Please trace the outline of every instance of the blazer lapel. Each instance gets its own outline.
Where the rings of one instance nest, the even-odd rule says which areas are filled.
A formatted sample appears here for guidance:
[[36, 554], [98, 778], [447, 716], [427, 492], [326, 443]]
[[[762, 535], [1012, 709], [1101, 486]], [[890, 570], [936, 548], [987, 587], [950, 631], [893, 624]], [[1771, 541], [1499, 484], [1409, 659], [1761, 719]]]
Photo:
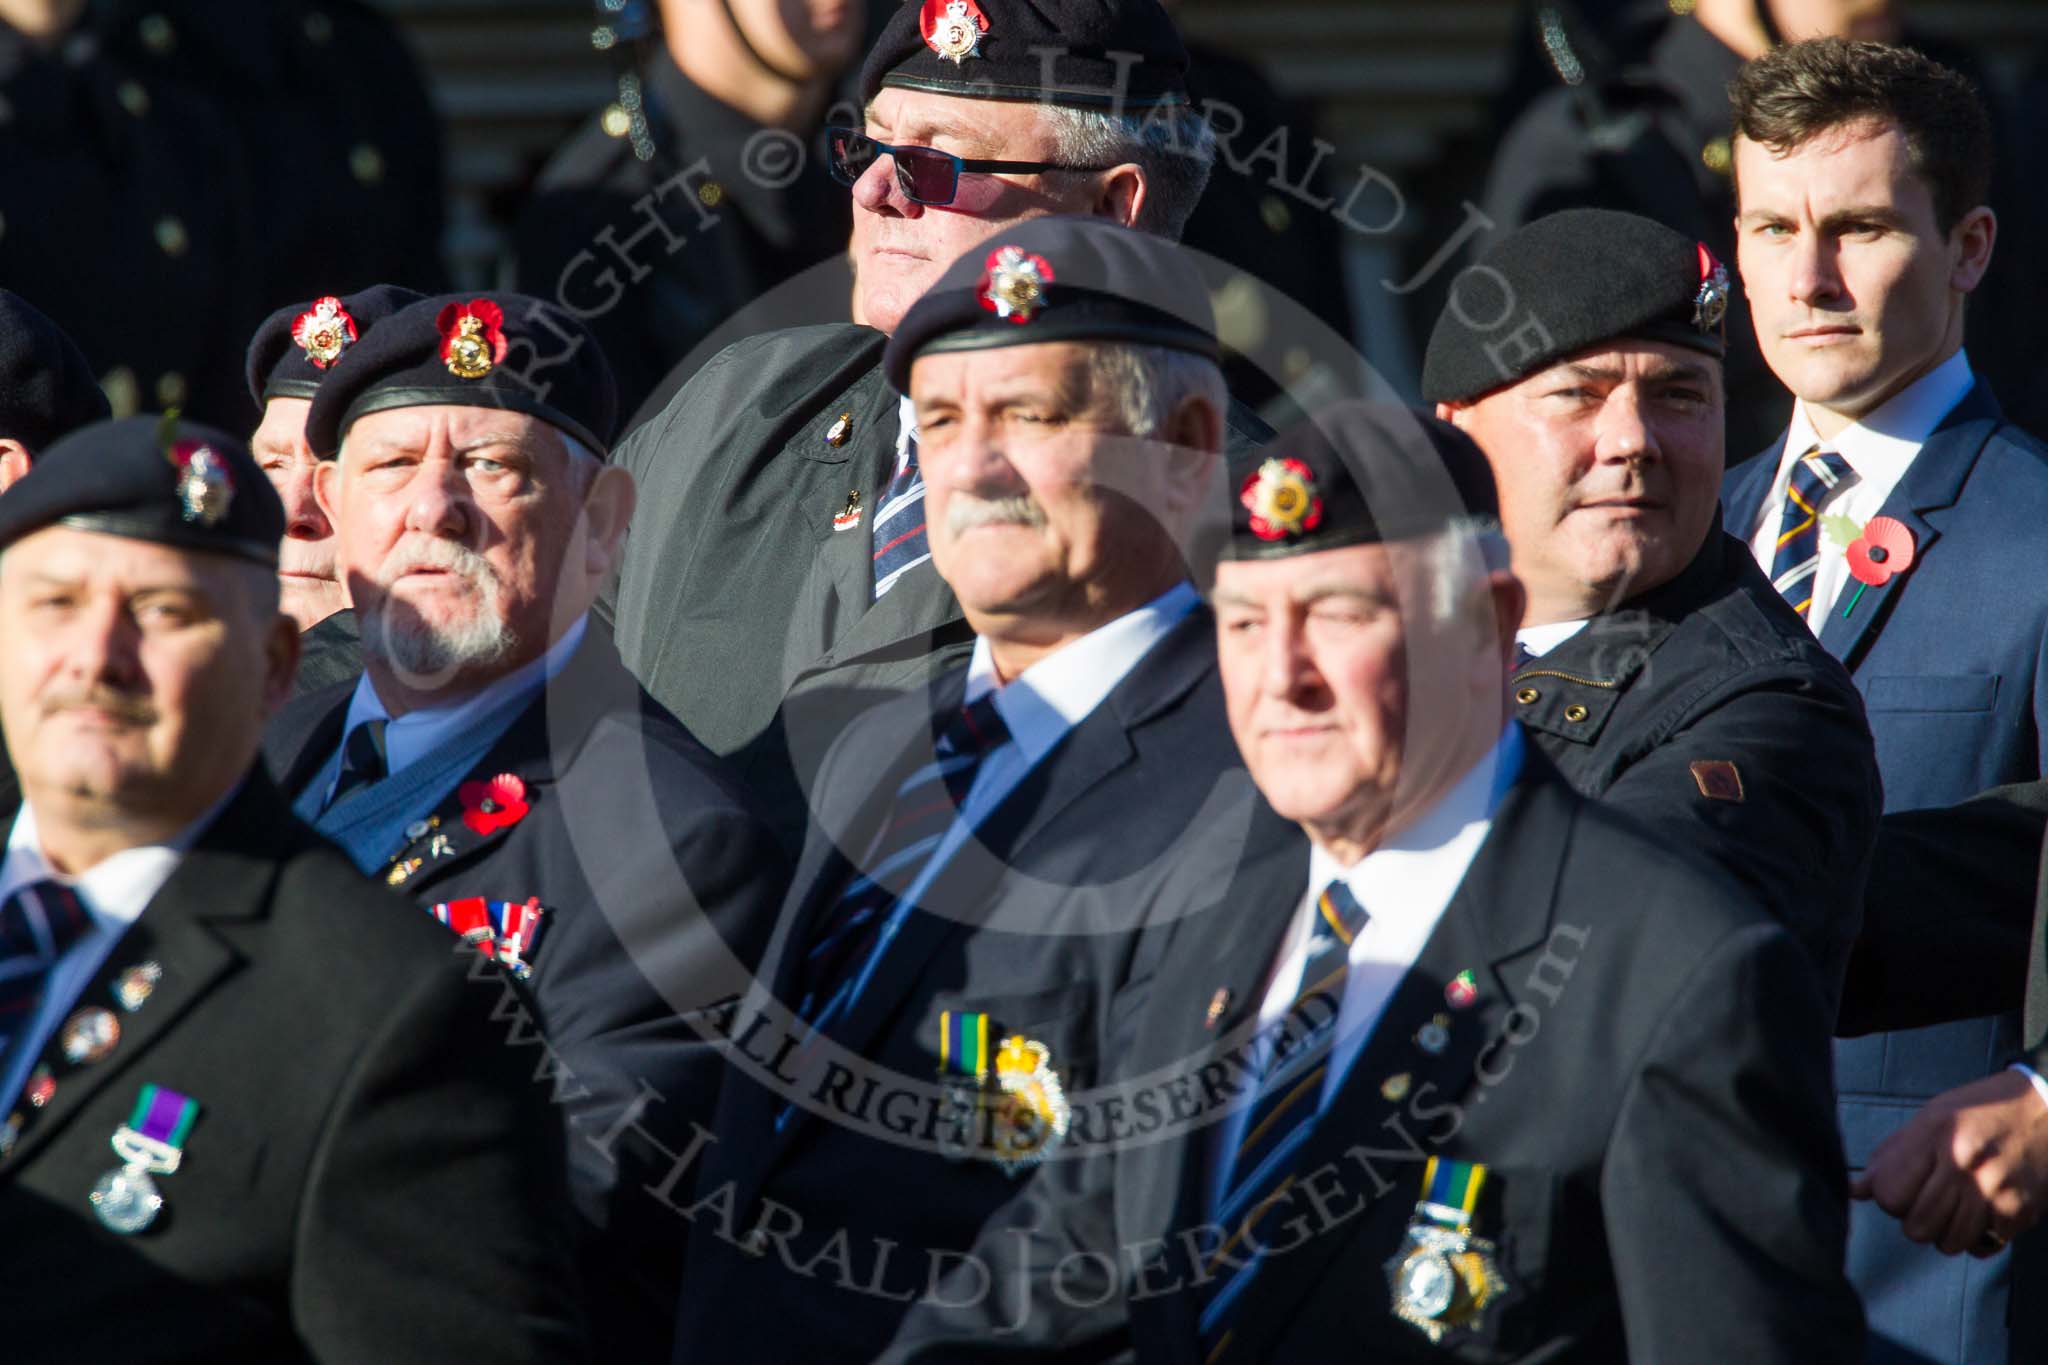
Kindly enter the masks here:
[[320, 690], [294, 702], [278, 715], [264, 736], [263, 750], [266, 764], [287, 800], [295, 800], [341, 743], [341, 731], [356, 684], [352, 681]]
[[1980, 380], [1945, 418], [1911, 461], [1903, 478], [1888, 497], [1880, 514], [1903, 522], [1912, 533], [1915, 549], [1913, 566], [1879, 586], [1864, 587], [1859, 599], [1855, 590], [1864, 586], [1851, 580], [1818, 634], [1821, 644], [1853, 671], [1866, 645], [1866, 640], [1887, 615], [1892, 603], [1925, 568], [1923, 563], [1939, 536], [1944, 511], [1955, 504], [1982, 449], [2004, 419], [1987, 385]]
[[[1554, 769], [1527, 745], [1522, 776], [1501, 803], [1492, 830], [1427, 943], [1338, 1085], [1295, 1167], [1297, 1175], [1331, 1165], [1342, 1175], [1344, 1190], [1370, 1198], [1351, 1235], [1314, 1235], [1261, 1271], [1237, 1313], [1240, 1334], [1251, 1340], [1271, 1340], [1300, 1300], [1317, 1286], [1330, 1262], [1358, 1236], [1373, 1236], [1404, 1222], [1420, 1195], [1422, 1175], [1429, 1155], [1461, 1155], [1454, 1118], [1477, 1081], [1480, 1055], [1498, 1039], [1516, 1002], [1514, 965], [1548, 940], [1553, 913], [1555, 885], [1571, 825], [1569, 797]], [[1472, 995], [1450, 988], [1469, 970]]]
[[1765, 449], [1733, 470], [1724, 484], [1723, 505], [1725, 524], [1746, 544], [1752, 539], [1761, 520], [1763, 501], [1775, 479], [1787, 433], [1783, 433]]
[[[103, 1060], [73, 1069], [60, 1067], [56, 1090], [41, 1111], [24, 1114], [30, 1120], [10, 1155], [0, 1161], [0, 1178], [31, 1156], [66, 1126], [83, 1104], [108, 1086], [147, 1083], [146, 1059], [156, 1041], [239, 965], [240, 955], [213, 926], [265, 914], [276, 867], [275, 851], [293, 841], [281, 795], [259, 767], [246, 778], [241, 791], [187, 854], [135, 923], [122, 935], [76, 1006], [112, 1008], [120, 1026], [119, 1041]], [[161, 967], [161, 977], [139, 1008], [129, 1013], [117, 1004], [110, 986], [127, 968], [151, 962]], [[56, 1062], [58, 1042], [54, 1037], [43, 1055]], [[211, 1097], [194, 1095], [203, 1106]], [[109, 1149], [108, 1166], [117, 1165]]]

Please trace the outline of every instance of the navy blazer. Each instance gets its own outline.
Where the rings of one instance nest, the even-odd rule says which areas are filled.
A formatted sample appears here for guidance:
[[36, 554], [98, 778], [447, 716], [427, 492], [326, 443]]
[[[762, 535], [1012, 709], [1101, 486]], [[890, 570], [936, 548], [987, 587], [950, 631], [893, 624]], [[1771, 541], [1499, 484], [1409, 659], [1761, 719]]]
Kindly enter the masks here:
[[[1883, 586], [1868, 588], [1850, 610], [1846, 594], [1831, 608], [1818, 638], [1848, 668], [1865, 700], [1889, 811], [1956, 804], [1989, 787], [2037, 779], [2048, 765], [2048, 583], [2033, 567], [2042, 528], [2048, 524], [2048, 446], [2006, 421], [1988, 387], [1980, 379], [1928, 438], [1881, 510], [1912, 530], [1916, 562]], [[1874, 1350], [1910, 1348], [1914, 1359], [1956, 1365], [2003, 1365], [2012, 1358], [2005, 1328], [2011, 1275], [2005, 1254], [1985, 1264], [1907, 1243], [1894, 1219], [1863, 1203], [1853, 1210], [1849, 1263], [1852, 1277], [1866, 1295]], [[1860, 1171], [1880, 1142], [1904, 1123], [1926, 1099], [1991, 1072], [2019, 1046], [2018, 1015], [2005, 1015], [1840, 1041], [1835, 1052], [1839, 1110], [1849, 1167]], [[1753, 535], [1783, 450], [1782, 441], [1728, 473], [1723, 489], [1726, 524], [1745, 539]], [[1855, 974], [1887, 955], [1863, 945], [1852, 962], [1847, 997], [1869, 994]]]
[[[2048, 765], [2048, 580], [2035, 558], [2048, 517], [2048, 446], [2008, 422], [1981, 379], [1935, 429], [1881, 510], [1910, 528], [1917, 549], [1913, 566], [1881, 587], [1868, 588], [1845, 618], [1848, 593], [1836, 601], [1819, 633], [1821, 644], [1847, 666], [1865, 698], [1889, 811], [1952, 804], [1993, 786], [2035, 779]], [[1753, 537], [1782, 452], [1782, 439], [1729, 472], [1722, 488], [1726, 525], [1746, 542]]]

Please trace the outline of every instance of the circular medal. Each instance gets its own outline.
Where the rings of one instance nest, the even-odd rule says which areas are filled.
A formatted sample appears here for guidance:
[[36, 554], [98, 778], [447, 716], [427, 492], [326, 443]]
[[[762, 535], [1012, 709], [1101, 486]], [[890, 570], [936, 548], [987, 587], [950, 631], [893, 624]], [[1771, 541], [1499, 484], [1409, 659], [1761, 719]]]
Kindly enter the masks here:
[[1429, 1319], [1441, 1318], [1452, 1308], [1460, 1282], [1458, 1275], [1447, 1257], [1438, 1250], [1422, 1249], [1409, 1256], [1399, 1270], [1399, 1287], [1403, 1306], [1416, 1314]]
[[123, 970], [113, 985], [113, 992], [117, 1001], [125, 1011], [132, 1013], [140, 1009], [162, 979], [163, 971], [160, 965], [154, 961], [146, 961]]
[[137, 1166], [129, 1166], [106, 1172], [95, 1185], [89, 1197], [101, 1222], [115, 1232], [130, 1235], [143, 1231], [152, 1224], [163, 1206], [163, 1199], [147, 1172]]
[[120, 1041], [121, 1028], [117, 1016], [110, 1010], [99, 1007], [86, 1007], [75, 1011], [65, 1022], [60, 1031], [60, 1045], [66, 1060], [75, 1066], [94, 1063], [106, 1057]]

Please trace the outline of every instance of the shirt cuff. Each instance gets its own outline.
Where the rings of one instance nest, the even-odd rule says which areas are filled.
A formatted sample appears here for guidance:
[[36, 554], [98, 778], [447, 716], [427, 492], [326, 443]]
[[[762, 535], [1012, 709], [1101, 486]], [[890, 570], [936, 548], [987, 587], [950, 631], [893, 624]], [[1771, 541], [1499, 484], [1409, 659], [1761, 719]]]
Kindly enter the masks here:
[[2048, 1079], [2045, 1079], [2031, 1067], [2025, 1064], [2016, 1062], [2009, 1065], [2009, 1069], [2020, 1073], [2028, 1079], [2035, 1091], [2041, 1098], [2044, 1104], [2048, 1104]]

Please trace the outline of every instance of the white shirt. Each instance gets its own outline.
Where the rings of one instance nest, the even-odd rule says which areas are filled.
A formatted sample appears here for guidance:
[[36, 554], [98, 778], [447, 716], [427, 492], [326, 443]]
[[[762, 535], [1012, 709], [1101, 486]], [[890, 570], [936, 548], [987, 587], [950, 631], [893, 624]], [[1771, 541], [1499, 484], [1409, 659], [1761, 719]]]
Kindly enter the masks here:
[[[1490, 831], [1495, 810], [1520, 771], [1524, 742], [1519, 725], [1510, 722], [1493, 748], [1417, 819], [1347, 870], [1319, 845], [1312, 845], [1307, 888], [1284, 941], [1259, 1012], [1260, 1039], [1270, 1039], [1300, 994], [1318, 914], [1317, 901], [1332, 881], [1342, 879], [1369, 917], [1348, 951], [1349, 970], [1319, 1102], [1326, 1104], [1371, 1036], [1389, 1001], [1421, 954]], [[1218, 1207], [1232, 1174], [1226, 1156], [1238, 1148], [1254, 1092], [1248, 1089], [1234, 1112], [1216, 1127], [1210, 1209]]]
[[855, 980], [849, 999], [857, 999], [907, 914], [970, 835], [1070, 731], [1088, 717], [1145, 656], [1201, 599], [1193, 587], [1184, 581], [1138, 609], [1108, 623], [1038, 661], [1006, 685], [999, 685], [987, 639], [978, 637], [969, 666], [963, 705], [993, 693], [993, 704], [1009, 732], [1009, 738], [984, 755], [956, 817], [879, 932], [877, 943]]
[[[583, 640], [587, 626], [587, 615], [580, 616], [546, 653], [459, 701], [442, 706], [417, 709], [393, 720], [365, 670], [352, 694], [342, 733], [343, 746], [359, 724], [374, 719], [388, 720], [385, 732], [386, 776], [394, 775], [469, 728], [492, 709], [556, 676]], [[323, 800], [330, 800], [340, 774], [338, 768]]]
[[[1822, 516], [1844, 515], [1860, 525], [1878, 514], [1928, 438], [1973, 386], [1975, 380], [1965, 352], [1960, 348], [1953, 356], [1828, 441], [1818, 436], [1804, 401], [1796, 401], [1775, 479], [1764, 500], [1750, 540], [1751, 551], [1768, 576], [1773, 565], [1794, 465], [1815, 445], [1840, 453], [1858, 477], [1849, 488], [1830, 497], [1821, 508]], [[1822, 534], [1808, 620], [1816, 635], [1849, 579], [1844, 546]]]
[[78, 1004], [91, 1003], [78, 1000], [127, 928], [137, 920], [198, 837], [239, 789], [239, 784], [199, 818], [162, 844], [136, 846], [111, 855], [75, 878], [56, 874], [43, 852], [32, 806], [24, 801], [12, 825], [0, 871], [0, 902], [25, 885], [48, 878], [70, 887], [88, 913], [89, 925], [58, 959], [28, 1029], [16, 1037], [0, 1064], [0, 1106], [11, 1103], [20, 1093], [37, 1058], [66, 1015]]
[[1517, 642], [1532, 656], [1540, 657], [1579, 633], [1589, 623], [1584, 619], [1571, 621], [1524, 627], [1516, 632]]
[[916, 439], [917, 432], [915, 403], [907, 393], [899, 398], [899, 430], [895, 450], [895, 460], [892, 468], [891, 481], [903, 472], [910, 458], [911, 443]]

